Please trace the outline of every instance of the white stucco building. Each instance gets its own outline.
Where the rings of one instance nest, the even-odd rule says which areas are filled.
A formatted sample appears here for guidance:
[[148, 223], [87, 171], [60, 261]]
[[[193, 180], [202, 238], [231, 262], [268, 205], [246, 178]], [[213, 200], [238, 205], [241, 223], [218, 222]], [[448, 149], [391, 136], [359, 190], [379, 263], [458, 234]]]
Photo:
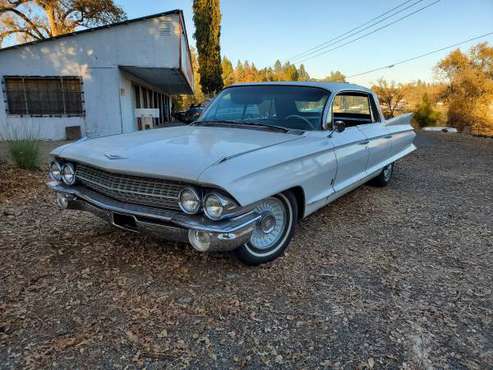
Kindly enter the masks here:
[[160, 127], [170, 121], [171, 105], [171, 96], [178, 94], [191, 94], [193, 90], [193, 75], [187, 36], [182, 10], [175, 10], [106, 26], [84, 30], [48, 39], [0, 49], [0, 136], [5, 137], [15, 132], [28, 132], [44, 139], [58, 140], [67, 138], [66, 133], [80, 130], [82, 136], [103, 136], [131, 132], [141, 128], [142, 120], [138, 118], [141, 108], [153, 108], [153, 124]]

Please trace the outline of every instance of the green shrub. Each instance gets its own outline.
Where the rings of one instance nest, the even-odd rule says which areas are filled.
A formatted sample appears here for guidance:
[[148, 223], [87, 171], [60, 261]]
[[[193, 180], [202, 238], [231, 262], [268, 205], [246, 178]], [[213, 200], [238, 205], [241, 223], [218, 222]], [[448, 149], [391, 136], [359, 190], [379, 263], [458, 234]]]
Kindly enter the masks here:
[[40, 158], [40, 143], [36, 135], [34, 135], [28, 131], [22, 132], [18, 130], [14, 130], [9, 132], [8, 136], [2, 138], [7, 144], [8, 152], [12, 160], [17, 167], [30, 170], [39, 168]]
[[441, 117], [440, 112], [434, 110], [427, 94], [424, 94], [421, 103], [418, 105], [414, 114], [414, 119], [421, 127], [432, 126], [436, 126], [439, 121]]
[[39, 145], [39, 141], [35, 139], [15, 139], [8, 141], [8, 147], [9, 153], [11, 157], [14, 162], [19, 168], [32, 170], [33, 169], [39, 168], [40, 150]]

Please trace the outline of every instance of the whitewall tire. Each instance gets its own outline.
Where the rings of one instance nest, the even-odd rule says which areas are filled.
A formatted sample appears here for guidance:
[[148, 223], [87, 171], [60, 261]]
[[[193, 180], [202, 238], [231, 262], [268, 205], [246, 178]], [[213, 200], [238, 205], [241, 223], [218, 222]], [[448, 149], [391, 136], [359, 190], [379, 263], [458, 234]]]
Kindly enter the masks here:
[[282, 255], [289, 244], [293, 236], [298, 215], [298, 209], [296, 199], [291, 192], [286, 192], [265, 199], [257, 203], [255, 210], [264, 216], [258, 223], [250, 239], [247, 243], [235, 250], [235, 253], [241, 261], [249, 265], [257, 265], [271, 261]]

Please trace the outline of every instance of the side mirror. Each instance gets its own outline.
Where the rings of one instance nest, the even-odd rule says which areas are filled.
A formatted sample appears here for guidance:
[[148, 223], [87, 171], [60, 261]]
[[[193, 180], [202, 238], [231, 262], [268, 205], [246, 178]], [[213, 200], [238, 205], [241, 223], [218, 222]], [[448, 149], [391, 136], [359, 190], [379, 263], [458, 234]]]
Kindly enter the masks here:
[[334, 122], [333, 127], [334, 130], [340, 133], [341, 132], [342, 132], [346, 129], [346, 125], [345, 125], [344, 121], [343, 121], [338, 120]]
[[339, 133], [343, 132], [346, 128], [344, 121], [338, 120], [334, 122], [332, 126], [332, 130], [330, 132], [328, 136], [328, 138], [330, 138], [332, 137], [334, 132], [339, 132]]

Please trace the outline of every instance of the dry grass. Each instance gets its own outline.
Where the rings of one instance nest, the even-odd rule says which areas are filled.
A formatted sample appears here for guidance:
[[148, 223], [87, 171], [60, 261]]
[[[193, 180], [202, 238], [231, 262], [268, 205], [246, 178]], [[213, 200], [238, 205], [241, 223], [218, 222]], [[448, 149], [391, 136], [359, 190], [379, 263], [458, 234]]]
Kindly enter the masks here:
[[[7, 192], [0, 204], [0, 253], [0, 368], [127, 368], [238, 368], [242, 367], [313, 368], [490, 368], [493, 361], [492, 343], [493, 227], [493, 147], [490, 139], [440, 134], [419, 134], [419, 151], [399, 163], [391, 186], [381, 189], [364, 186], [303, 221], [287, 254], [276, 262], [257, 268], [244, 267], [229, 255], [201, 255], [187, 247], [113, 229], [91, 215], [58, 211], [53, 204], [54, 197], [43, 186], [44, 175], [39, 174], [28, 193]], [[25, 187], [20, 177], [13, 189]]]

